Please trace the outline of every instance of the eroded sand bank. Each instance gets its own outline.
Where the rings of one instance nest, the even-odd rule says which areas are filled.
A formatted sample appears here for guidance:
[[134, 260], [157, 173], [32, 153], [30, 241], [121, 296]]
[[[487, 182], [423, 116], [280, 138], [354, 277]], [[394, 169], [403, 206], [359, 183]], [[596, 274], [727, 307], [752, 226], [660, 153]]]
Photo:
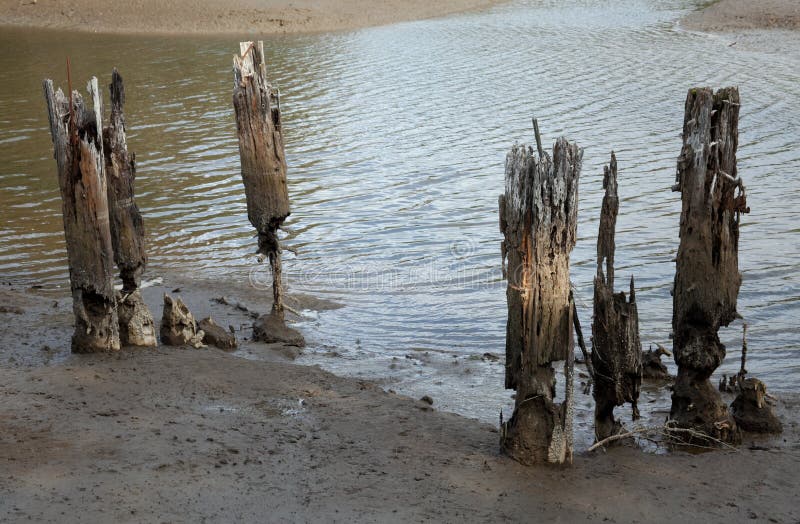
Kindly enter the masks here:
[[104, 0], [0, 0], [0, 25], [53, 28], [94, 32], [204, 34], [216, 33], [255, 34], [315, 32], [358, 28], [433, 17], [483, 8], [499, 3], [499, 0], [383, 0], [378, 2], [369, 0], [229, 0], [224, 2], [216, 0], [172, 0], [168, 1], [138, 0], [108, 2]]
[[686, 16], [681, 23], [685, 28], [702, 31], [729, 31], [755, 29], [791, 29], [795, 30], [800, 28], [800, 3], [796, 0], [720, 0], [703, 9]]

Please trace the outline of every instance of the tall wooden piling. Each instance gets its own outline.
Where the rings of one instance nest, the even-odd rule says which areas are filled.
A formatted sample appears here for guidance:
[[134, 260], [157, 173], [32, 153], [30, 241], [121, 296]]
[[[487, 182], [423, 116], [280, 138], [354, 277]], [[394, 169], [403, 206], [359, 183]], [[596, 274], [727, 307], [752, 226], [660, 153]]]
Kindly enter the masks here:
[[693, 429], [719, 440], [734, 442], [740, 438], [736, 425], [718, 392], [708, 379], [725, 357], [725, 348], [718, 336], [718, 330], [735, 319], [738, 293], [742, 279], [738, 269], [738, 247], [740, 214], [748, 211], [744, 187], [737, 173], [736, 156], [738, 141], [739, 94], [737, 88], [727, 88], [714, 92], [707, 87], [689, 90], [686, 101], [683, 134], [683, 147], [677, 164], [677, 183], [673, 189], [681, 192], [682, 208], [680, 223], [680, 242], [677, 259], [673, 298], [674, 355], [679, 370], [673, 390], [670, 417], [679, 427]]
[[110, 229], [115, 261], [124, 287], [118, 297], [118, 311], [120, 326], [120, 340], [123, 345], [140, 346], [157, 346], [154, 320], [140, 293], [141, 276], [146, 266], [146, 258], [143, 219], [135, 201], [134, 186], [136, 172], [135, 155], [128, 152], [123, 108], [125, 97], [123, 79], [115, 67], [112, 72], [112, 80], [109, 86], [111, 105], [109, 124], [103, 130], [108, 205], [110, 214]]
[[50, 128], [62, 200], [63, 216], [75, 320], [75, 329], [71, 344], [73, 353], [119, 350], [120, 344], [118, 323], [113, 284], [113, 251], [110, 229], [103, 150], [101, 115], [101, 99], [96, 78], [92, 78], [87, 87], [92, 103], [92, 108], [86, 105], [82, 96], [76, 91], [67, 96], [60, 89], [54, 91], [52, 80], [45, 80], [43, 86], [48, 108]]
[[108, 195], [111, 222], [111, 232], [115, 261], [119, 269], [124, 291], [132, 291], [139, 288], [146, 261], [143, 220], [135, 201], [134, 188], [136, 172], [135, 155], [128, 153], [124, 112], [125, 94], [123, 79], [115, 67], [112, 72], [112, 80], [109, 86], [111, 106], [109, 125], [105, 127], [103, 135]]
[[[281, 125], [279, 93], [267, 80], [264, 58], [263, 42], [240, 42], [240, 55], [234, 55], [234, 90], [233, 101], [236, 117], [242, 176], [245, 188], [249, 220], [258, 232], [259, 253], [268, 257], [273, 275], [273, 303], [270, 324], [274, 325], [276, 319], [282, 321], [284, 313], [281, 274], [281, 250], [277, 232], [290, 212], [286, 173], [287, 169]], [[262, 330], [256, 328], [256, 337]], [[265, 324], [259, 319], [256, 324]]]
[[631, 276], [629, 301], [623, 292], [614, 294], [615, 229], [619, 206], [617, 187], [617, 160], [612, 151], [610, 164], [605, 166], [603, 186], [606, 191], [602, 204], [597, 247], [597, 271], [594, 281], [594, 311], [592, 329], [593, 348], [591, 358], [593, 368], [595, 409], [595, 432], [598, 442], [619, 432], [621, 425], [614, 417], [614, 408], [628, 402], [632, 404], [634, 419], [638, 418], [637, 404], [642, 378], [641, 347], [638, 322], [638, 311], [635, 299], [634, 280]]
[[[504, 236], [502, 250], [507, 289], [508, 316], [506, 338], [506, 388], [516, 390], [515, 410], [511, 419], [502, 428], [501, 449], [520, 463], [570, 463], [572, 459], [572, 375], [571, 364], [573, 360], [572, 311], [570, 300], [569, 255], [576, 241], [578, 186], [583, 151], [575, 144], [559, 137], [551, 155], [536, 156], [530, 147], [514, 146], [506, 158], [505, 193], [500, 198], [500, 228]], [[556, 380], [552, 362], [566, 361], [567, 394], [563, 403], [556, 404]]]

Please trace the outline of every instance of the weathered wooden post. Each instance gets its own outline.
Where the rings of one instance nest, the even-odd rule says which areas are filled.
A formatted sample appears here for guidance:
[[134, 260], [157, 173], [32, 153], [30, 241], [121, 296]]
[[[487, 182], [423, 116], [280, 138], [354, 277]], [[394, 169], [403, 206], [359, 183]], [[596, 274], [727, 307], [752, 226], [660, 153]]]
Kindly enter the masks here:
[[708, 379], [724, 359], [726, 347], [719, 341], [718, 330], [735, 319], [738, 293], [742, 278], [738, 268], [738, 247], [740, 214], [748, 212], [744, 187], [737, 173], [736, 154], [738, 139], [739, 93], [737, 88], [727, 88], [714, 92], [708, 88], [696, 88], [689, 91], [686, 99], [683, 132], [683, 147], [677, 163], [677, 183], [672, 189], [681, 192], [682, 208], [680, 223], [680, 242], [677, 259], [673, 298], [674, 355], [679, 370], [673, 390], [670, 417], [677, 427], [691, 429], [722, 441], [735, 442], [740, 438], [736, 425], [721, 397]]
[[[522, 464], [548, 463], [572, 463], [572, 365], [573, 361], [572, 310], [570, 299], [569, 256], [576, 239], [578, 195], [578, 184], [583, 152], [577, 145], [559, 137], [554, 146], [552, 158], [545, 152], [536, 157], [530, 147], [514, 146], [506, 158], [505, 193], [500, 196], [500, 228], [504, 236], [502, 251], [507, 287], [508, 316], [506, 342], [506, 388], [517, 390], [513, 417], [502, 426], [501, 449]], [[552, 361], [566, 361], [566, 397], [563, 403], [555, 404], [556, 380]]]
[[75, 319], [75, 329], [71, 343], [72, 351], [79, 353], [120, 349], [119, 331], [113, 284], [113, 251], [110, 230], [103, 150], [101, 115], [101, 99], [96, 78], [92, 78], [87, 87], [93, 106], [88, 108], [79, 92], [70, 90], [70, 99], [59, 89], [54, 92], [53, 82], [47, 78], [43, 83], [62, 199], [64, 225]]
[[123, 108], [125, 97], [123, 79], [114, 67], [110, 86], [111, 111], [109, 125], [103, 129], [103, 137], [107, 186], [108, 207], [110, 212], [110, 229], [115, 261], [124, 287], [118, 298], [118, 311], [120, 327], [120, 340], [123, 345], [142, 346], [156, 346], [157, 342], [153, 317], [144, 302], [139, 288], [146, 263], [143, 220], [134, 199], [135, 165], [135, 154], [128, 154]]
[[[234, 82], [233, 102], [236, 116], [242, 176], [245, 188], [249, 220], [258, 232], [259, 253], [268, 257], [273, 275], [273, 304], [271, 313], [256, 320], [254, 327], [254, 338], [273, 342], [282, 330], [288, 330], [284, 323], [283, 294], [281, 276], [281, 250], [277, 232], [290, 212], [286, 173], [287, 169], [281, 125], [279, 93], [267, 80], [264, 59], [263, 42], [240, 42], [240, 55], [233, 56]], [[298, 333], [294, 332], [290, 335], [296, 337]]]
[[[594, 280], [594, 315], [592, 327], [593, 348], [591, 358], [594, 371], [595, 431], [598, 442], [619, 432], [621, 424], [614, 419], [613, 409], [629, 401], [632, 405], [634, 419], [638, 418], [637, 402], [641, 386], [642, 370], [642, 357], [633, 276], [630, 282], [630, 299], [626, 301], [625, 292], [614, 293], [615, 228], [619, 207], [617, 188], [617, 160], [612, 151], [610, 164], [604, 168], [604, 182], [605, 195], [603, 199], [597, 244], [597, 273]], [[602, 268], [605, 261], [605, 274]]]

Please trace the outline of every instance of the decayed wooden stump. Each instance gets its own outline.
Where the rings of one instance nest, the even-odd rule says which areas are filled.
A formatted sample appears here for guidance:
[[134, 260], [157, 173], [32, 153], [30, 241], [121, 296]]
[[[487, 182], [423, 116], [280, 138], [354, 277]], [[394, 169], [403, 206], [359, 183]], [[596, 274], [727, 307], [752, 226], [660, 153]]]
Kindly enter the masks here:
[[109, 125], [104, 128], [104, 146], [109, 206], [110, 210], [112, 243], [114, 247], [115, 261], [119, 268], [124, 290], [131, 291], [139, 288], [141, 277], [146, 264], [143, 220], [134, 199], [134, 187], [136, 171], [134, 154], [128, 154], [123, 106], [125, 102], [125, 92], [122, 78], [115, 67], [112, 72], [112, 81], [109, 86], [111, 103]]
[[280, 247], [277, 232], [290, 212], [286, 174], [287, 168], [281, 126], [279, 92], [267, 82], [264, 59], [263, 42], [240, 42], [241, 56], [234, 56], [234, 91], [233, 100], [236, 116], [242, 176], [245, 188], [249, 220], [258, 232], [259, 253], [269, 257], [273, 278], [273, 313], [283, 318]]
[[233, 350], [237, 348], [238, 344], [232, 326], [227, 330], [218, 325], [210, 316], [197, 322], [198, 329], [203, 331], [203, 343], [212, 346], [225, 350]]
[[738, 425], [742, 430], [755, 433], [782, 433], [782, 424], [768, 403], [765, 384], [756, 378], [745, 378], [739, 375], [738, 380], [739, 393], [731, 405], [732, 414]]
[[[572, 309], [570, 301], [569, 256], [575, 244], [577, 220], [578, 184], [583, 151], [577, 146], [560, 137], [554, 146], [552, 158], [547, 154], [537, 158], [529, 147], [514, 146], [506, 159], [505, 194], [500, 197], [500, 228], [505, 238], [502, 245], [504, 272], [508, 282], [507, 290], [508, 316], [506, 342], [506, 388], [517, 390], [514, 415], [503, 427], [501, 447], [504, 452], [524, 464], [545, 463], [568, 463], [572, 461], [572, 398], [571, 391], [573, 351], [572, 324]], [[567, 361], [567, 397], [562, 404], [555, 404], [556, 382], [552, 361]]]
[[173, 346], [184, 346], [189, 345], [195, 348], [199, 348], [203, 347], [204, 332], [200, 329], [192, 314], [188, 308], [179, 297], [173, 298], [164, 293], [164, 305], [160, 330], [160, 335], [162, 343]]
[[[594, 280], [594, 317], [592, 327], [593, 350], [591, 357], [594, 370], [595, 431], [598, 442], [619, 432], [622, 425], [614, 419], [613, 409], [629, 401], [632, 405], [634, 419], [638, 418], [637, 402], [641, 386], [642, 370], [642, 357], [633, 276], [630, 282], [630, 293], [628, 301], [624, 292], [614, 293], [615, 228], [619, 205], [617, 190], [617, 164], [613, 151], [610, 164], [604, 168], [604, 192], [597, 245], [597, 273]], [[606, 266], [605, 275], [603, 269], [604, 261]]]
[[724, 359], [725, 347], [719, 340], [718, 331], [721, 326], [727, 326], [736, 316], [737, 297], [742, 278], [738, 268], [739, 213], [748, 212], [744, 187], [737, 173], [736, 156], [738, 141], [739, 94], [737, 88], [726, 88], [714, 93], [710, 88], [690, 89], [686, 100], [682, 151], [678, 160], [676, 190], [681, 192], [682, 206], [680, 225], [680, 243], [677, 258], [673, 306], [674, 356], [679, 369], [673, 391], [670, 417], [681, 427], [694, 429], [719, 440], [733, 442], [739, 440], [739, 432], [719, 394], [708, 379]]
[[661, 345], [657, 343], [657, 349], [653, 351], [652, 347], [647, 351], [642, 351], [642, 378], [646, 379], [664, 381], [668, 381], [673, 379], [666, 366], [661, 360], [661, 356], [665, 356], [672, 357], [672, 353]]
[[139, 288], [146, 263], [143, 220], [134, 199], [135, 165], [135, 154], [128, 154], [123, 108], [125, 97], [123, 79], [114, 67], [110, 86], [111, 110], [109, 124], [103, 131], [108, 204], [110, 215], [110, 229], [115, 261], [124, 287], [118, 299], [121, 344], [136, 346], [156, 346], [157, 342], [153, 317], [144, 302]]
[[93, 352], [119, 349], [120, 342], [113, 284], [113, 251], [110, 230], [104, 166], [101, 115], [101, 99], [96, 78], [92, 78], [87, 87], [93, 106], [88, 108], [78, 91], [72, 92], [70, 100], [60, 89], [54, 92], [53, 83], [48, 79], [44, 81], [43, 86], [48, 108], [51, 136], [53, 141], [63, 208], [63, 216], [76, 328], [71, 341], [72, 352]]

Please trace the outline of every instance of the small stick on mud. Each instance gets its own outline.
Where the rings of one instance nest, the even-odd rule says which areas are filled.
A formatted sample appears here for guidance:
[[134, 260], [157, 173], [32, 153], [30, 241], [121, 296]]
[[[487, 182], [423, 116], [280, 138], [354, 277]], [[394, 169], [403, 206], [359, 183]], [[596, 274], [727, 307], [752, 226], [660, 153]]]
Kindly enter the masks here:
[[652, 428], [643, 427], [632, 430], [611, 435], [595, 443], [589, 447], [587, 451], [591, 452], [613, 442], [626, 439], [653, 431]]
[[[247, 314], [253, 318], [258, 318], [259, 316], [258, 312], [253, 311], [246, 306], [239, 302], [228, 300], [226, 297], [222, 296], [220, 297], [216, 297], [211, 300], [222, 305], [226, 305], [230, 306]], [[302, 318], [302, 313], [284, 303], [284, 309], [297, 316]]]
[[[604, 447], [613, 442], [636, 437], [645, 439], [657, 444], [677, 444], [683, 447], [702, 449], [716, 449], [699, 443], [705, 441], [712, 442], [731, 451], [738, 451], [737, 448], [698, 431], [675, 426], [674, 421], [668, 420], [664, 426], [641, 426], [614, 434], [593, 444], [587, 451], [591, 452]], [[687, 438], [680, 438], [676, 435], [686, 435]]]
[[252, 318], [256, 319], [260, 316], [257, 312], [253, 311], [243, 304], [239, 302], [235, 301], [231, 301], [222, 295], [221, 297], [212, 298], [212, 302], [213, 301], [219, 304], [224, 305], [230, 306], [236, 309], [245, 313]]

